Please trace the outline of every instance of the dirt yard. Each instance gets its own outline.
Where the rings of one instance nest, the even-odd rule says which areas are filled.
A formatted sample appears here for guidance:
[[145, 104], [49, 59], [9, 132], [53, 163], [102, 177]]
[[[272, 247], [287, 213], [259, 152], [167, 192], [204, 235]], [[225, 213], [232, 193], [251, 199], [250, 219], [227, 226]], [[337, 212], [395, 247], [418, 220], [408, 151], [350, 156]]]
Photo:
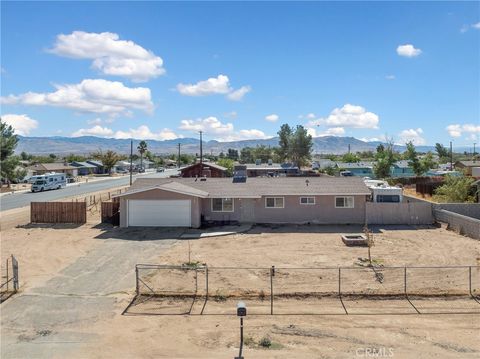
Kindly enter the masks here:
[[[316, 267], [354, 266], [359, 257], [367, 257], [367, 248], [345, 247], [338, 234], [360, 232], [361, 228], [353, 227], [297, 226], [272, 228], [258, 226], [244, 234], [195, 240], [176, 240], [184, 231], [175, 229], [121, 229], [98, 225], [98, 215], [92, 213], [87, 224], [82, 226], [25, 225], [2, 230], [1, 243], [2, 260], [12, 252], [20, 262], [21, 291], [1, 305], [2, 358], [228, 358], [238, 355], [239, 321], [233, 314], [238, 298], [225, 298], [209, 301], [200, 315], [204, 303], [148, 301], [138, 306], [132, 306], [122, 315], [134, 297], [135, 287], [134, 267], [136, 263], [181, 264], [188, 262], [188, 247], [190, 242], [191, 262], [207, 263], [209, 267]], [[411, 300], [425, 314], [417, 314], [408, 301], [401, 299], [367, 301], [345, 297], [346, 315], [337, 297], [277, 300], [274, 316], [260, 314], [269, 311], [269, 300], [246, 300], [249, 314], [245, 320], [245, 358], [359, 358], [382, 357], [405, 358], [478, 358], [480, 354], [480, 304], [466, 298], [460, 298], [452, 302], [437, 299], [433, 301]], [[456, 234], [441, 228], [390, 227], [374, 228], [375, 245], [372, 249], [372, 258], [386, 266], [422, 265], [480, 265], [480, 242]], [[166, 306], [181, 308], [184, 304], [192, 307], [192, 315], [159, 315]], [[241, 285], [244, 279], [235, 273], [229, 283]], [[295, 310], [298, 314], [318, 311], [317, 315], [290, 315]], [[433, 314], [447, 310], [466, 314]], [[270, 342], [268, 349], [259, 344]]]

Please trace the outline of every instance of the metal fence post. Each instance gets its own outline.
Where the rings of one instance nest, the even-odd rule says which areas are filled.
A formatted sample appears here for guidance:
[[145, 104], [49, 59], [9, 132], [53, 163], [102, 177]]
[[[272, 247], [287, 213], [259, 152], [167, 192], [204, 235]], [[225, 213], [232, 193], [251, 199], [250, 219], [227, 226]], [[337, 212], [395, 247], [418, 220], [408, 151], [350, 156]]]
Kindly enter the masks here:
[[209, 280], [208, 273], [209, 275], [208, 265], [206, 265], [206, 300], [208, 300], [209, 294]]
[[274, 299], [273, 290], [273, 277], [275, 274], [275, 266], [272, 266], [270, 272], [270, 285], [271, 293], [270, 297], [271, 301], [271, 315], [273, 315], [273, 297]]
[[10, 281], [9, 274], [9, 258], [7, 258], [6, 263], [6, 281], [7, 279], [6, 286], [6, 290], [8, 293], [9, 279]]
[[469, 266], [469, 292], [472, 297], [473, 297], [472, 288], [472, 268], [473, 267]]
[[341, 267], [339, 267], [338, 270], [338, 288], [339, 296], [341, 296]]
[[405, 265], [404, 270], [404, 293], [408, 298], [407, 291], [407, 268]]
[[138, 265], [135, 266], [135, 270], [136, 286], [136, 294], [138, 297], [139, 293], [139, 282], [138, 273], [139, 275], [138, 269]]

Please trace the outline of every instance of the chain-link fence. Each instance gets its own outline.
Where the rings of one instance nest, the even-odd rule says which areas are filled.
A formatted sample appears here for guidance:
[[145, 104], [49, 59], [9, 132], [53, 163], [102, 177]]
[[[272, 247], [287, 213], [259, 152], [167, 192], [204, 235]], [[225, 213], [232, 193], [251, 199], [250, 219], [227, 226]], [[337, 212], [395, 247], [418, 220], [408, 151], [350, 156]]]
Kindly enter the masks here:
[[136, 294], [135, 305], [149, 302], [152, 311], [165, 310], [171, 314], [190, 313], [206, 314], [233, 313], [234, 302], [241, 300], [250, 303], [250, 314], [308, 313], [329, 312], [329, 306], [333, 306], [335, 310], [349, 314], [345, 302], [359, 300], [393, 301], [400, 300], [410, 304], [409, 309], [420, 313], [413, 300], [468, 300], [470, 304], [475, 303], [473, 310], [480, 312], [480, 266], [383, 267], [379, 266], [353, 267], [316, 267], [306, 268], [268, 267], [236, 267], [180, 266], [137, 264], [136, 269]]

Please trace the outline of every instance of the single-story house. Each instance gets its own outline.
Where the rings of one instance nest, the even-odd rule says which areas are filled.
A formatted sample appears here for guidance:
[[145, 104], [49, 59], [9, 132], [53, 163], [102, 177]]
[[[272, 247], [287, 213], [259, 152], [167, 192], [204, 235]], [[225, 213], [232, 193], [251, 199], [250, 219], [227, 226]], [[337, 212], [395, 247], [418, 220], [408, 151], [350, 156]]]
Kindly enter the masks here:
[[96, 169], [94, 173], [99, 174], [106, 174], [107, 172], [104, 165], [103, 165], [102, 161], [98, 160], [86, 160], [85, 162], [92, 165], [96, 166]]
[[284, 163], [280, 164], [269, 161], [268, 163], [261, 163], [259, 160], [255, 163], [245, 164], [248, 177], [258, 177], [267, 176], [272, 177], [292, 175], [298, 175], [300, 172], [299, 167], [291, 163]]
[[180, 177], [211, 177], [216, 178], [223, 177], [227, 177], [227, 168], [213, 163], [207, 162], [209, 163], [201, 162], [196, 163], [181, 169], [180, 172]]
[[78, 174], [79, 175], [83, 176], [91, 174], [96, 173], [98, 167], [94, 165], [87, 162], [86, 162], [75, 161], [70, 163], [70, 165], [77, 168]]
[[321, 159], [317, 161], [314, 161], [312, 164], [312, 169], [316, 170], [320, 169], [321, 170], [325, 169], [329, 167], [335, 168], [336, 166], [336, 162], [329, 159]]
[[193, 227], [198, 228], [205, 222], [238, 223], [309, 223], [332, 224], [365, 224], [366, 201], [371, 192], [360, 177], [339, 178], [329, 177], [306, 177], [250, 178], [244, 177], [238, 182], [233, 178], [141, 178], [136, 180], [127, 192], [115, 196], [120, 200], [120, 226]]
[[141, 165], [144, 169], [151, 169], [155, 168], [155, 162], [149, 160], [145, 158], [143, 158], [142, 161], [139, 159], [133, 161], [133, 165], [134, 164], [136, 168], [140, 168]]
[[28, 167], [27, 170], [30, 175], [42, 175], [46, 173], [52, 173], [50, 172], [60, 173], [64, 173], [74, 177], [78, 175], [78, 171], [77, 167], [71, 166], [66, 163], [61, 162], [59, 163], [39, 163]]
[[456, 161], [454, 165], [455, 169], [464, 171], [466, 175], [472, 176], [474, 171], [475, 174], [479, 172], [480, 170], [480, 161], [476, 160], [471, 160], [469, 161]]
[[391, 168], [391, 176], [394, 177], [410, 177], [415, 176], [413, 169], [409, 164], [407, 160], [401, 160], [394, 163]]
[[353, 176], [369, 177], [373, 177], [374, 176], [373, 169], [374, 163], [372, 162], [355, 162], [351, 163], [343, 162], [337, 162], [336, 164], [338, 169], [342, 170], [346, 170], [352, 173]]
[[[118, 172], [126, 171], [130, 171], [130, 167], [131, 165], [129, 161], [127, 161], [121, 160], [116, 163], [112, 170], [112, 172], [115, 172], [120, 171]], [[134, 169], [137, 167], [133, 164], [132, 163], [132, 168]]]

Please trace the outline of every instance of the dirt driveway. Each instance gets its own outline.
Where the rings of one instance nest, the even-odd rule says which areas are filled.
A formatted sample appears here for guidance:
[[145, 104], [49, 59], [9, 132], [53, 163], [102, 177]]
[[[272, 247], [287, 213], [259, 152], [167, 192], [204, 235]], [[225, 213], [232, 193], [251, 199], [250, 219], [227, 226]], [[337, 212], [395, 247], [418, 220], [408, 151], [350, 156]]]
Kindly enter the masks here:
[[131, 293], [134, 286], [134, 267], [136, 263], [150, 261], [175, 243], [182, 230], [173, 230], [149, 229], [145, 230], [117, 229], [104, 230], [87, 224], [76, 228], [66, 226], [29, 226], [13, 229], [2, 233], [2, 254], [10, 249], [15, 253], [20, 263], [21, 292], [11, 298], [2, 304], [1, 325], [1, 358], [64, 358], [71, 357], [77, 349], [98, 339], [98, 335], [89, 330], [95, 323], [115, 316], [131, 297]]

